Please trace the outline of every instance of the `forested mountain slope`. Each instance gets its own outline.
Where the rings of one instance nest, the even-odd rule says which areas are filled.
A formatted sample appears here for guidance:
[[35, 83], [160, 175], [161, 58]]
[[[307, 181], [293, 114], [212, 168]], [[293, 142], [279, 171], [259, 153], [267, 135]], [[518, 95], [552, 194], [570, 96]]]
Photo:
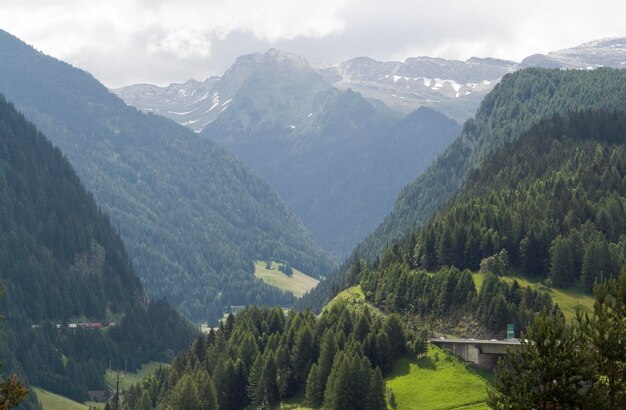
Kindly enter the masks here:
[[[354, 254], [371, 261], [380, 256], [385, 248], [426, 223], [437, 210], [462, 188], [472, 170], [481, 164], [485, 156], [512, 140], [516, 139], [535, 124], [557, 113], [563, 113], [573, 110], [598, 109], [623, 109], [626, 105], [626, 71], [614, 69], [599, 69], [591, 71], [570, 71], [542, 69], [526, 69], [506, 76], [484, 100], [475, 118], [466, 122], [461, 135], [421, 176], [405, 187], [398, 197], [394, 209], [377, 230], [357, 247]], [[323, 282], [307, 296], [298, 302], [299, 306], [312, 306], [319, 309], [335, 290], [344, 286], [345, 273], [351, 264], [346, 263], [327, 281]]]
[[479, 164], [485, 156], [509, 141], [513, 140], [539, 121], [556, 113], [562, 113], [574, 110], [597, 109], [622, 109], [626, 104], [626, 71], [615, 69], [599, 69], [591, 71], [534, 69], [527, 69], [505, 76], [492, 92], [486, 96], [475, 118], [468, 120], [464, 126], [462, 134], [423, 174], [405, 188], [398, 197], [393, 210], [384, 223], [357, 248], [357, 254], [368, 259], [374, 259], [387, 244], [425, 223], [435, 211], [463, 186], [469, 172]]
[[[530, 323], [535, 313], [544, 309], [556, 311], [547, 292], [522, 287], [515, 281], [505, 285], [497, 276], [513, 272], [524, 277], [539, 278], [548, 287], [581, 288], [589, 293], [596, 280], [618, 275], [626, 259], [626, 111], [586, 110], [555, 115], [534, 125], [517, 139], [487, 155], [481, 165], [471, 173], [463, 190], [438, 211], [428, 223], [392, 245], [371, 266], [354, 259], [340, 287], [360, 285], [367, 300], [384, 311], [401, 313], [417, 317], [420, 323], [438, 326], [447, 321], [450, 329], [472, 336], [485, 331], [501, 335], [507, 323], [513, 323], [521, 330]], [[486, 275], [479, 290], [475, 288], [471, 272], [480, 270]]]
[[218, 118], [204, 129], [203, 134], [224, 145], [268, 180], [313, 234], [314, 238], [328, 251], [343, 258], [382, 221], [393, 205], [393, 200], [402, 187], [422, 172], [460, 132], [459, 126], [445, 116], [427, 108], [420, 109], [399, 121], [350, 90], [340, 91], [332, 87], [301, 57], [271, 49], [263, 57]]
[[[387, 249], [378, 262], [370, 269], [363, 269], [358, 261], [353, 264], [346, 278], [346, 286], [360, 282], [367, 298], [379, 307], [393, 311], [423, 315], [434, 310], [440, 314], [455, 306], [468, 308], [470, 300], [478, 323], [494, 330], [508, 323], [525, 326], [542, 305], [549, 309], [549, 297], [522, 289], [514, 282], [510, 285], [497, 284], [497, 276], [512, 271], [525, 276], [543, 279], [545, 284], [562, 288], [579, 287], [589, 292], [596, 280], [617, 275], [626, 262], [626, 212], [626, 111], [604, 111], [600, 110], [558, 114], [535, 125], [516, 140], [488, 155], [482, 165], [470, 175], [465, 188], [434, 216], [429, 223]], [[479, 292], [472, 295], [470, 273], [459, 269], [482, 270], [487, 276]]]
[[[0, 311], [5, 315], [0, 346], [0, 361], [5, 363], [9, 371], [18, 372], [26, 382], [81, 400], [86, 400], [87, 390], [104, 390], [103, 371], [110, 362], [119, 368], [126, 361], [131, 369], [149, 360], [161, 360], [186, 347], [196, 330], [168, 305], [162, 302], [148, 304], [140, 281], [133, 271], [120, 237], [93, 199], [81, 185], [78, 177], [62, 154], [0, 95], [0, 281], [6, 292], [0, 300]], [[119, 326], [106, 332], [95, 329], [68, 329], [67, 324], [79, 322], [106, 324], [116, 320]], [[34, 402], [30, 401], [25, 405], [32, 407]]]
[[194, 320], [214, 320], [221, 315], [222, 306], [250, 303], [290, 303], [291, 297], [256, 280], [253, 275], [253, 259], [280, 259], [313, 276], [327, 273], [334, 265], [312, 239], [310, 234], [265, 182], [217, 145], [164, 118], [143, 114], [127, 106], [87, 73], [38, 52], [5, 32], [0, 32], [0, 90], [64, 152], [87, 187], [121, 233], [133, 264], [151, 296], [165, 298], [178, 306]]
[[482, 259], [506, 250], [510, 266], [528, 275], [549, 278], [556, 287], [579, 284], [589, 292], [598, 277], [616, 276], [625, 262], [626, 236], [626, 115], [625, 111], [579, 111], [555, 116], [534, 126], [521, 137], [488, 157], [470, 177], [462, 192], [416, 235], [412, 261], [430, 271], [444, 265], [477, 270]]

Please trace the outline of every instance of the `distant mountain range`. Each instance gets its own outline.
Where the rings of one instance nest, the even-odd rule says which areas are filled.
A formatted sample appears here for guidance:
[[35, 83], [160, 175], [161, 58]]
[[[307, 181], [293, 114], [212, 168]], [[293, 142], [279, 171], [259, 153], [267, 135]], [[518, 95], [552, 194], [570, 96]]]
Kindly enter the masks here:
[[[302, 57], [272, 49], [264, 54], [240, 56], [222, 77], [212, 77], [203, 82], [191, 81], [166, 87], [138, 85], [112, 90], [128, 103], [142, 110], [166, 116], [222, 144], [265, 177], [301, 219], [323, 248], [339, 257], [344, 257], [369, 233], [373, 231], [391, 210], [394, 199], [404, 185], [420, 174], [461, 131], [448, 117], [459, 123], [472, 116], [487, 93], [507, 74], [529, 65], [585, 69], [606, 65], [619, 68], [626, 59], [626, 38], [592, 42], [571, 49], [530, 57], [520, 63], [489, 58], [472, 58], [464, 62], [426, 57], [409, 58], [404, 62], [381, 62], [365, 57], [356, 58], [334, 66], [313, 67]], [[419, 108], [423, 109], [420, 113], [400, 120]]]
[[[257, 67], [229, 101], [228, 106], [217, 119], [205, 127], [201, 134], [223, 145], [260, 173], [285, 200], [325, 249], [340, 257], [347, 255], [363, 237], [373, 230], [389, 211], [399, 190], [422, 171], [452, 140], [460, 131], [458, 124], [437, 112], [425, 108], [401, 120], [388, 109], [374, 105], [352, 90], [339, 90], [331, 85], [301, 57], [271, 49], [261, 57], [249, 56], [241, 61], [255, 61]], [[230, 75], [220, 80], [232, 85]], [[243, 72], [235, 65], [229, 72]]]
[[[394, 61], [382, 62], [366, 57], [357, 57], [337, 65], [314, 67], [328, 83], [339, 89], [351, 89], [369, 100], [374, 100], [402, 113], [408, 113], [422, 106], [430, 107], [461, 123], [474, 114], [482, 99], [504, 74], [528, 67], [586, 69], [601, 67], [626, 68], [626, 37], [593, 41], [571, 48], [548, 53], [532, 55], [519, 62], [490, 58], [473, 58], [463, 61], [426, 57], [412, 57], [402, 62]], [[142, 110], [156, 113], [172, 119], [198, 132], [222, 113], [238, 89], [262, 60], [262, 54], [253, 54], [239, 58], [223, 77], [212, 77], [203, 82], [192, 80], [182, 84], [172, 84], [166, 87], [159, 87], [151, 85], [134, 85], [112, 90], [129, 104]]]

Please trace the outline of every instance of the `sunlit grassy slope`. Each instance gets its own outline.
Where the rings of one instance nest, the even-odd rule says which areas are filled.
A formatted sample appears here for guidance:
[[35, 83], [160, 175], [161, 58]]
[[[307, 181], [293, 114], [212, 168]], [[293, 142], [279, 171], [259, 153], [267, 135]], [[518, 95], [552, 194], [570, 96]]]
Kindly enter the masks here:
[[418, 359], [404, 357], [397, 361], [392, 372], [386, 379], [386, 386], [394, 391], [398, 410], [471, 409], [489, 409], [485, 403], [490, 374], [462, 361], [456, 357], [434, 346], [429, 346], [429, 351], [426, 357]]
[[[162, 366], [170, 366], [166, 363], [156, 362], [150, 362], [143, 365], [136, 373], [128, 372], [124, 374], [123, 378], [120, 379], [120, 386], [122, 390], [126, 390], [132, 385], [137, 383], [141, 381], [146, 377], [156, 372], [157, 369]], [[105, 376], [105, 380], [108, 386], [109, 386], [113, 389], [116, 383], [116, 378], [117, 372], [113, 371], [107, 370]]]
[[[469, 365], [440, 349], [431, 346], [427, 357], [416, 360], [409, 357], [405, 357], [397, 361], [391, 374], [386, 380], [386, 386], [392, 389], [395, 395], [397, 405], [394, 410], [450, 410], [454, 409], [465, 410], [483, 410], [489, 409], [485, 402], [487, 395], [486, 391], [490, 375]], [[304, 398], [301, 394], [280, 404], [274, 409], [289, 410], [305, 410], [310, 409], [304, 403]]]
[[[551, 288], [549, 292], [552, 298], [553, 302], [557, 303], [568, 320], [574, 318], [576, 307], [580, 306], [585, 310], [591, 312], [593, 309], [594, 297], [576, 289], [561, 289]], [[538, 279], [531, 279], [520, 276], [503, 276], [502, 279], [508, 282], [515, 280], [523, 287], [530, 286], [534, 288], [544, 287]], [[484, 278], [484, 273], [474, 273], [473, 276], [477, 288], [479, 290]]]
[[65, 397], [58, 395], [37, 387], [31, 387], [37, 396], [38, 400], [42, 403], [43, 410], [88, 410], [88, 406], [82, 404], [74, 401]]
[[316, 279], [309, 276], [304, 273], [293, 268], [293, 275], [289, 276], [278, 270], [279, 263], [272, 262], [272, 269], [266, 269], [266, 261], [255, 261], [255, 276], [265, 282], [284, 291], [291, 291], [296, 297], [300, 297], [309, 290], [315, 287], [320, 282]]
[[331, 308], [333, 304], [338, 303], [342, 301], [355, 308], [361, 307], [366, 303], [364, 294], [360, 286], [353, 286], [343, 291], [338, 294], [323, 308], [323, 312]]

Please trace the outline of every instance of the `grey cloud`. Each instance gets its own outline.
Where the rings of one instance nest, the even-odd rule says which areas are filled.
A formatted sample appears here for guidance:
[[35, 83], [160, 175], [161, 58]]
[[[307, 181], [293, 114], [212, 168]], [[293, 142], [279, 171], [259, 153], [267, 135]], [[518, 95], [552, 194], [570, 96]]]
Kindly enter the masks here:
[[43, 51], [89, 71], [106, 84], [113, 87], [140, 82], [163, 84], [222, 74], [237, 56], [274, 47], [298, 53], [313, 63], [337, 63], [356, 56], [366, 55], [381, 60], [403, 60], [408, 56], [427, 55], [463, 59], [473, 56], [490, 56], [519, 60], [529, 54], [567, 47], [596, 38], [626, 35], [622, 20], [626, 12], [626, 1], [597, 0], [592, 3], [568, 0], [527, 0], [523, 2], [508, 0], [445, 0], [431, 1], [399, 0], [383, 2], [379, 0], [273, 0], [190, 0], [186, 1], [160, 0], [113, 1], [104, 3], [93, 3], [80, 0], [63, 0], [52, 2], [0, 0], [0, 27], [18, 36]]

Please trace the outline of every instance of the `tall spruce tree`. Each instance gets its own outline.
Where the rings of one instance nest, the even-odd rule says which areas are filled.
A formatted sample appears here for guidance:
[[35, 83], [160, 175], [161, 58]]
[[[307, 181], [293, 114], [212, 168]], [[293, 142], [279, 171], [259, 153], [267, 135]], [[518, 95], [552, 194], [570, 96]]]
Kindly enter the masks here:
[[499, 364], [493, 386], [488, 391], [488, 404], [494, 409], [590, 409], [595, 402], [590, 386], [596, 381], [593, 369], [589, 364], [588, 351], [579, 348], [574, 332], [561, 317], [555, 317], [544, 311], [528, 329], [528, 334], [521, 337], [521, 349], [511, 350], [506, 360]]

